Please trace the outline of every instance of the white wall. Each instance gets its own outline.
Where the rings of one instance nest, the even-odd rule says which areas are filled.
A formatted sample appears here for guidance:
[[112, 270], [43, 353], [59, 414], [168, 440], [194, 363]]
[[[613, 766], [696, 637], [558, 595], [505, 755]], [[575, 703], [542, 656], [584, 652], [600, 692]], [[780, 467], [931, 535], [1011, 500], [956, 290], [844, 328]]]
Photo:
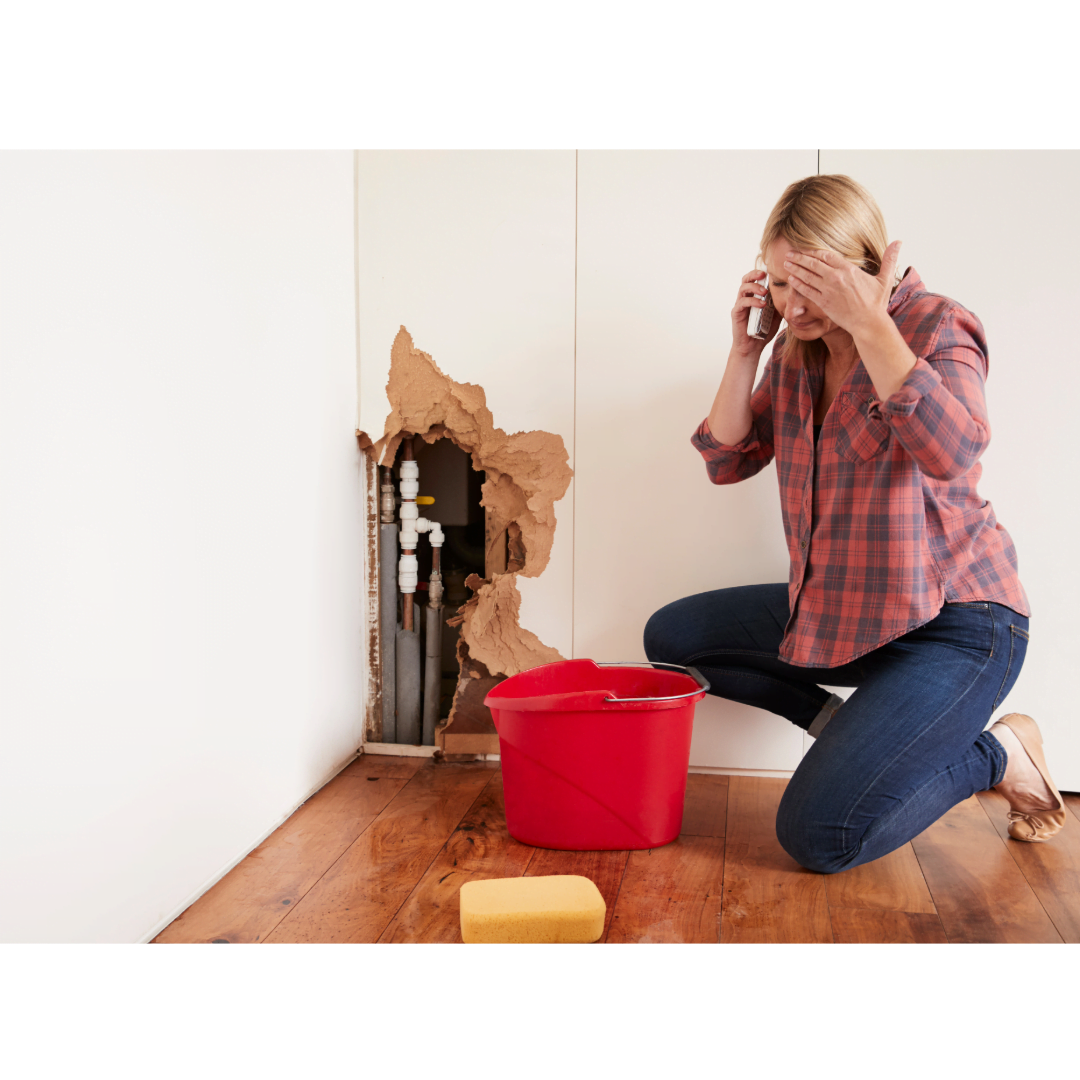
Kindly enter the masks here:
[[1070, 680], [1080, 653], [1080, 631], [1074, 613], [1080, 578], [1070, 547], [1080, 528], [1080, 508], [1073, 493], [1080, 460], [1074, 403], [1080, 398], [1080, 346], [1072, 324], [1077, 307], [1075, 283], [1063, 265], [1080, 245], [1080, 226], [1073, 208], [1080, 185], [1080, 151], [851, 151], [821, 150], [821, 172], [845, 172], [869, 188], [881, 206], [892, 238], [902, 240], [901, 267], [915, 266], [929, 289], [956, 299], [978, 315], [986, 329], [990, 360], [986, 393], [993, 438], [982, 459], [984, 470], [979, 489], [1016, 543], [1021, 578], [1031, 602], [1031, 641], [1021, 677], [997, 715], [1017, 710], [1035, 716], [1046, 740], [1048, 763], [1060, 788], [1080, 791], [1080, 738]]
[[[752, 267], [765, 217], [788, 182], [817, 171], [817, 152], [581, 152], [576, 162], [576, 290], [566, 284], [572, 205], [571, 153], [361, 154], [361, 423], [381, 432], [390, 343], [401, 321], [450, 376], [486, 386], [497, 424], [557, 429], [572, 447], [575, 487], [561, 504], [553, 567], [528, 587], [526, 624], [565, 652], [597, 659], [642, 659], [641, 632], [650, 612], [670, 600], [698, 590], [788, 577], [774, 467], [735, 487], [713, 488], [688, 438], [711, 404], [730, 342], [729, 312], [740, 276]], [[1078, 229], [1067, 213], [1080, 178], [1080, 154], [821, 151], [821, 170], [850, 172], [880, 199], [892, 237], [904, 239], [903, 265], [914, 264], [931, 288], [955, 297], [979, 314], [988, 330], [991, 358], [988, 397], [994, 431], [981, 488], [1018, 544], [1022, 576], [1035, 610], [1028, 663], [1006, 707], [1035, 714], [1049, 738], [1055, 775], [1062, 787], [1080, 789], [1080, 732], [1070, 727], [1064, 692], [1078, 640], [1070, 615], [1077, 571], [1062, 557], [1077, 521], [1067, 485], [1077, 462], [1068, 415], [1080, 375], [1071, 334], [1058, 328], [1071, 311], [1072, 281], [1058, 269]], [[698, 709], [692, 765], [784, 771], [795, 768], [809, 741], [785, 720], [710, 698]], [[563, 514], [575, 510], [570, 552]], [[574, 361], [568, 362], [567, 327], [576, 333]]]
[[105, 153], [0, 154], [0, 317], [3, 375], [0, 409], [0, 606], [4, 749], [0, 765], [0, 844], [4, 865], [0, 940], [121, 943], [144, 939], [165, 924], [344, 763], [361, 740], [361, 483], [354, 436], [356, 376], [353, 249], [353, 161], [351, 153]]

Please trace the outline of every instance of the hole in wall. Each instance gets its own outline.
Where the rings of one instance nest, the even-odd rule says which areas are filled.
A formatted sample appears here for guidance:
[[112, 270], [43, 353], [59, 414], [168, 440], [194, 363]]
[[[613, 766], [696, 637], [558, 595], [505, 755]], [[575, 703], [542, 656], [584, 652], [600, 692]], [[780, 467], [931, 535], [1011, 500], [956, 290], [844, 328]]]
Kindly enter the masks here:
[[[441, 672], [439, 720], [448, 721], [460, 673], [457, 651], [460, 629], [446, 622], [456, 616], [471, 594], [465, 583], [472, 575], [484, 578], [486, 553], [485, 512], [481, 504], [484, 476], [473, 468], [471, 456], [444, 436], [429, 444], [417, 437], [412, 440], [414, 457], [419, 467], [421, 497], [435, 500], [424, 506], [424, 513], [439, 522], [445, 535], [441, 558], [441, 572], [444, 592], [441, 633]], [[423, 606], [428, 602], [433, 555], [431, 543], [423, 543], [417, 548], [418, 576], [416, 603]], [[394, 467], [395, 481], [400, 481], [400, 452]], [[422, 693], [428, 694], [426, 666], [423, 670]]]
[[[496, 427], [481, 386], [456, 382], [442, 372], [428, 354], [418, 349], [403, 326], [393, 342], [387, 397], [391, 408], [378, 441], [358, 430], [357, 439], [374, 466], [395, 463], [402, 440], [410, 437], [421, 472], [421, 493], [436, 497], [431, 516], [442, 523], [441, 509], [463, 520], [452, 547], [449, 532], [444, 548], [462, 569], [470, 569], [461, 584], [469, 594], [452, 616], [447, 609], [461, 597], [459, 589], [444, 597], [449, 628], [460, 628], [455, 651], [459, 671], [447, 718], [436, 731], [436, 742], [447, 756], [497, 752], [499, 742], [482, 696], [501, 679], [563, 656], [519, 624], [520, 594], [515, 583], [517, 575], [538, 577], [548, 565], [556, 524], [554, 504], [565, 494], [572, 476], [564, 443], [560, 435], [542, 431], [508, 433]], [[464, 506], [459, 506], [461, 462], [454, 449], [470, 463], [465, 485]], [[442, 506], [433, 486], [443, 472], [447, 477]], [[427, 547], [426, 562], [430, 570], [430, 545], [419, 545], [418, 554]], [[377, 512], [373, 518], [371, 535], [377, 535]], [[424, 472], [423, 460], [429, 461], [430, 477]], [[418, 576], [424, 581], [424, 564], [419, 565]], [[479, 483], [480, 502], [472, 500]], [[481, 519], [469, 507], [483, 509]], [[418, 590], [417, 601], [427, 600]]]

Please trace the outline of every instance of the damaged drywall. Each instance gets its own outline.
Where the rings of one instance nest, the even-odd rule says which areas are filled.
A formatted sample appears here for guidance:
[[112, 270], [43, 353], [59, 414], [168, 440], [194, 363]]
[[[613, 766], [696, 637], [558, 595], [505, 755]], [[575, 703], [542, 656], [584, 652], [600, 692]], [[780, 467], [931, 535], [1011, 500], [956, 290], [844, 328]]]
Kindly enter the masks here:
[[430, 355], [416, 348], [406, 329], [402, 326], [393, 343], [387, 395], [392, 410], [385, 423], [384, 434], [369, 450], [381, 465], [393, 460], [404, 433], [421, 434], [429, 444], [444, 435], [472, 455], [473, 467], [486, 473], [482, 503], [493, 516], [499, 530], [513, 522], [518, 526], [525, 561], [519, 572], [528, 577], [538, 576], [548, 565], [556, 521], [553, 504], [564, 496], [572, 476], [564, 443], [560, 435], [541, 431], [508, 433], [495, 427], [482, 387], [452, 380], [437, 367]]
[[447, 620], [450, 626], [462, 626], [462, 637], [468, 646], [470, 658], [483, 664], [491, 675], [512, 675], [539, 665], [564, 659], [558, 651], [543, 644], [537, 636], [519, 625], [520, 594], [514, 582], [517, 572], [512, 571], [505, 574], [495, 574], [489, 582], [470, 574], [464, 584], [475, 592], [454, 618]]
[[505, 573], [492, 573], [489, 581], [472, 576], [466, 582], [475, 592], [450, 625], [460, 625], [464, 658], [454, 710], [465, 700], [462, 684], [480, 678], [509, 676], [538, 665], [563, 659], [559, 652], [519, 625], [520, 594], [514, 582], [517, 574], [536, 578], [549, 562], [556, 524], [554, 505], [566, 493], [572, 474], [562, 436], [540, 430], [510, 434], [495, 426], [482, 387], [455, 381], [443, 373], [428, 354], [416, 348], [406, 328], [402, 326], [392, 345], [390, 374], [386, 390], [390, 408], [382, 436], [375, 443], [366, 433], [357, 432], [361, 447], [380, 464], [391, 463], [405, 434], [422, 436], [429, 444], [445, 436], [471, 455], [473, 467], [487, 475], [481, 491], [490, 537], [506, 537], [509, 555]]

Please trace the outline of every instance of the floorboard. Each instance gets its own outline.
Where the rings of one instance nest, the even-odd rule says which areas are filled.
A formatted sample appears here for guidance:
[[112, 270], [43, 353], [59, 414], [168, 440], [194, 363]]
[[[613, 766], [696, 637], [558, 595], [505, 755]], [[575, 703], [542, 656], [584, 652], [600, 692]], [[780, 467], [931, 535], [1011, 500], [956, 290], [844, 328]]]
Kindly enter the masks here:
[[599, 851], [563, 851], [536, 848], [527, 869], [526, 876], [579, 875], [591, 879], [603, 896], [606, 906], [604, 933], [600, 938], [601, 942], [605, 940], [611, 924], [614, 909], [630, 852], [623, 850]]
[[1044, 845], [1007, 840], [1007, 803], [994, 791], [970, 798], [905, 847], [877, 861], [834, 875], [818, 875], [801, 868], [781, 849], [775, 835], [775, 815], [786, 780], [692, 774], [688, 777], [682, 834], [672, 845], [641, 851], [566, 852], [527, 847], [506, 831], [501, 772], [496, 763], [437, 763], [428, 759], [362, 756], [304, 804], [283, 825], [157, 937], [155, 942], [460, 942], [459, 889], [469, 879], [578, 873], [596, 883], [608, 905], [603, 940], [611, 943], [814, 942], [850, 943], [1080, 942], [1080, 795], [1065, 796], [1071, 818], [1062, 833]]
[[729, 777], [725, 776], [700, 774], [688, 774], [681, 835], [690, 836], [720, 837], [725, 836]]
[[830, 916], [835, 942], [844, 944], [947, 944], [948, 940], [938, 915], [870, 907], [850, 908], [830, 907]]
[[824, 877], [801, 867], [781, 849], [775, 833], [776, 810], [787, 781], [779, 779], [732, 776], [729, 781], [726, 848], [720, 940], [724, 943], [829, 943], [832, 939]]
[[684, 835], [674, 842], [661, 848], [630, 852], [606, 940], [611, 943], [717, 943], [723, 889], [725, 840], [721, 837]]
[[1034, 843], [1013, 840], [1008, 837], [1008, 814], [1010, 807], [1006, 797], [992, 790], [978, 794], [979, 802], [1063, 940], [1068, 943], [1080, 943], [1080, 821], [1067, 820], [1064, 828], [1048, 842]]
[[870, 908], [936, 915], [936, 909], [911, 844], [906, 845], [878, 859], [826, 877], [826, 892], [830, 908]]
[[183, 943], [206, 942], [255, 943], [263, 941], [410, 780], [423, 760], [362, 756], [305, 802], [270, 836], [156, 937], [154, 943]]
[[1058, 942], [1062, 940], [1024, 876], [988, 818], [976, 796], [971, 796], [911, 841], [950, 943], [1031, 943]]
[[380, 938], [382, 942], [454, 943], [461, 941], [459, 891], [464, 883], [471, 880], [523, 876], [536, 850], [511, 838], [506, 830], [504, 812], [502, 775], [499, 771], [490, 781], [473, 804]]
[[424, 764], [391, 802], [266, 939], [270, 943], [301, 942], [376, 942], [498, 767], [496, 763]]

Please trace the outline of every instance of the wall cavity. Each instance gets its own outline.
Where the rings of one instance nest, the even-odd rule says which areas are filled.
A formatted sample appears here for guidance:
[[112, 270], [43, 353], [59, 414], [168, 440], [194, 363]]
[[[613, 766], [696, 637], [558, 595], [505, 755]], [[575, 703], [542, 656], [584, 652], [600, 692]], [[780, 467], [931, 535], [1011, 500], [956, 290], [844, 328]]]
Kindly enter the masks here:
[[[390, 465], [403, 438], [418, 434], [429, 444], [444, 436], [471, 455], [473, 467], [485, 474], [481, 502], [487, 514], [488, 544], [506, 543], [509, 555], [505, 572], [490, 572], [485, 580], [473, 575], [465, 582], [475, 592], [450, 623], [462, 627], [458, 651], [462, 674], [445, 732], [462, 728], [461, 735], [477, 736], [494, 731], [476, 699], [480, 688], [538, 665], [564, 659], [559, 652], [519, 625], [520, 594], [515, 584], [516, 576], [539, 577], [549, 562], [556, 524], [554, 505], [566, 493], [572, 474], [562, 436], [542, 431], [508, 433], [495, 425], [481, 386], [456, 382], [440, 370], [429, 355], [417, 348], [403, 325], [393, 343], [387, 392], [390, 408], [381, 438], [373, 442], [368, 433], [356, 432], [362, 448], [378, 464]], [[500, 563], [489, 558], [487, 567]]]

